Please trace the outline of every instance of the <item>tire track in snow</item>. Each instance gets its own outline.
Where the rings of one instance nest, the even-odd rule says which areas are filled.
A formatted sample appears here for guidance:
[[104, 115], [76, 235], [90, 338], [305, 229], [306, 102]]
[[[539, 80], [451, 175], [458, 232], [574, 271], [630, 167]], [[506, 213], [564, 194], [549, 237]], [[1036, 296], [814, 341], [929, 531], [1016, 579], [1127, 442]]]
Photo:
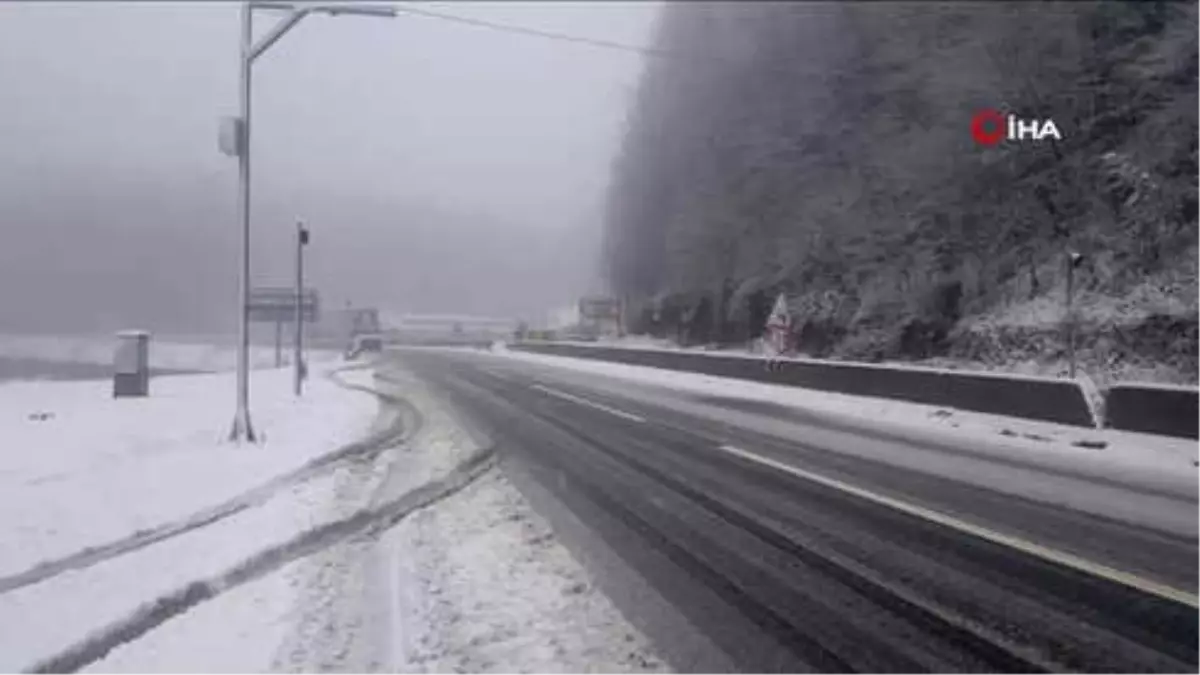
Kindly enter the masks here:
[[[421, 425], [420, 415], [416, 408], [402, 398], [391, 396], [363, 386], [346, 383], [337, 377], [339, 370], [328, 377], [344, 388], [369, 393], [385, 404], [402, 410], [386, 427], [362, 440], [353, 442], [333, 452], [314, 458], [298, 468], [268, 481], [214, 506], [177, 520], [159, 525], [110, 542], [89, 547], [61, 557], [40, 562], [26, 570], [0, 578], [0, 595], [42, 582], [72, 570], [80, 570], [216, 523], [268, 501], [278, 492], [321, 476], [343, 462], [358, 460], [371, 461], [384, 450], [407, 440]], [[357, 370], [366, 366], [354, 366], [343, 370]], [[411, 421], [405, 425], [405, 412]]]
[[455, 494], [489, 471], [495, 464], [494, 446], [487, 446], [477, 450], [443, 476], [420, 486], [374, 508], [361, 509], [350, 516], [312, 528], [281, 544], [265, 549], [219, 575], [189, 583], [144, 604], [125, 617], [102, 628], [62, 651], [32, 665], [26, 672], [41, 673], [74, 672], [102, 659], [115, 648], [138, 638], [174, 617], [237, 586], [259, 578], [292, 562], [354, 537], [376, 538], [414, 512]]

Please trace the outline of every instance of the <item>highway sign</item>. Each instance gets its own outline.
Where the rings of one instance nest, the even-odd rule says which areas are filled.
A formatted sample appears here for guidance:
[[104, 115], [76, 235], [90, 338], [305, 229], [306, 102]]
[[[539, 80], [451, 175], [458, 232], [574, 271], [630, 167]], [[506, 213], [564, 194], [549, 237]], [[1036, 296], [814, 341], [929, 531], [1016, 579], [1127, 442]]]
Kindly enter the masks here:
[[581, 318], [587, 320], [610, 319], [617, 319], [620, 315], [620, 303], [616, 298], [593, 296], [582, 298], [579, 303], [579, 311]]
[[[251, 290], [250, 305], [250, 319], [255, 322], [278, 323], [289, 323], [295, 320], [296, 297], [295, 288], [257, 288]], [[312, 323], [319, 319], [319, 299], [316, 289], [304, 289], [303, 299], [301, 308], [303, 321]]]

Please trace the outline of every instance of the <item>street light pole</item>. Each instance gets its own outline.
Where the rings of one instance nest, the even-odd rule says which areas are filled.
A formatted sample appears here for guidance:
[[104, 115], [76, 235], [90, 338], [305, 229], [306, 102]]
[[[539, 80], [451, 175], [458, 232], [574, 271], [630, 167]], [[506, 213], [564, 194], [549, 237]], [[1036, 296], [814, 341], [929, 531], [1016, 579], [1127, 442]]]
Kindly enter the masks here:
[[256, 436], [251, 422], [249, 410], [249, 355], [250, 235], [250, 123], [251, 101], [252, 17], [253, 6], [248, 2], [242, 5], [239, 71], [240, 75], [238, 152], [239, 164], [238, 206], [241, 231], [239, 286], [239, 331], [237, 365], [237, 399], [235, 417], [230, 435], [231, 440], [256, 442]]
[[[237, 367], [237, 406], [230, 436], [230, 440], [256, 442], [257, 438], [252, 425], [249, 410], [249, 346], [250, 252], [250, 128], [251, 106], [251, 67], [255, 59], [272, 46], [307, 15], [316, 12], [333, 16], [354, 15], [392, 18], [396, 16], [396, 8], [376, 5], [335, 4], [325, 5], [306, 4], [300, 5], [286, 2], [248, 1], [242, 4], [240, 43], [239, 76], [240, 116], [235, 125], [232, 143], [239, 159], [239, 179], [238, 206], [241, 229], [241, 241], [239, 283], [240, 310]], [[289, 14], [271, 28], [257, 43], [253, 43], [252, 16], [255, 9], [285, 11]]]

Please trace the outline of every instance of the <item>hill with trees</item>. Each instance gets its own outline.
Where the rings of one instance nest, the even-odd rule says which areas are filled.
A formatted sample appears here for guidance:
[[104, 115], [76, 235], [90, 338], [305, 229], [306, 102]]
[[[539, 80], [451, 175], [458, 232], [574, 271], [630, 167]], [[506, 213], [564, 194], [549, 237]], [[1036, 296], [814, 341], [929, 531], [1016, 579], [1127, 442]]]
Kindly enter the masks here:
[[[692, 344], [739, 344], [757, 335], [777, 293], [789, 295], [801, 351], [814, 356], [877, 360], [935, 360], [1056, 371], [1064, 357], [1066, 256], [1077, 251], [1075, 318], [1081, 355], [1093, 376], [1195, 381], [1197, 368], [1197, 4], [1152, 2], [811, 3], [665, 3], [654, 46], [666, 56], [648, 60], [609, 187], [604, 253], [608, 283], [631, 307], [631, 329]], [[971, 118], [985, 108], [1029, 119], [1054, 119], [1063, 139], [981, 146], [970, 135]]]

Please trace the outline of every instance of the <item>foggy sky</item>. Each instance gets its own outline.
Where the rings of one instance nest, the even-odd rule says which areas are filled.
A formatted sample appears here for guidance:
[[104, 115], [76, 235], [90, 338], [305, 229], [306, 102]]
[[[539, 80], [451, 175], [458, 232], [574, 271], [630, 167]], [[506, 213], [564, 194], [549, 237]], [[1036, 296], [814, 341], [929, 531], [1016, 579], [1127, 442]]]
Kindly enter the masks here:
[[[294, 220], [303, 217], [314, 232], [308, 268], [327, 305], [376, 304], [397, 311], [440, 311], [503, 315], [528, 314], [573, 301], [578, 293], [596, 289], [599, 229], [609, 166], [642, 65], [638, 55], [404, 15], [391, 19], [310, 16], [255, 63], [252, 120], [255, 284], [289, 284]], [[228, 330], [234, 326], [236, 290], [236, 162], [216, 150], [218, 118], [236, 113], [238, 5], [233, 3], [30, 3], [0, 3], [0, 303], [0, 331], [108, 330], [133, 325], [176, 331]], [[658, 3], [453, 3], [415, 3], [414, 7], [631, 44], [648, 43]], [[255, 18], [259, 34], [275, 19], [260, 12]]]

